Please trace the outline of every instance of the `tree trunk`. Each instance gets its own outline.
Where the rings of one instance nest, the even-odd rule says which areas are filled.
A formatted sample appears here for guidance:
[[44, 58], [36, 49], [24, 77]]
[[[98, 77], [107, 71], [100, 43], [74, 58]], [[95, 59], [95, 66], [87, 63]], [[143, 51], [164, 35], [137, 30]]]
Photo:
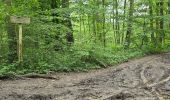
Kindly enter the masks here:
[[128, 19], [127, 28], [126, 37], [125, 44], [125, 48], [129, 48], [131, 41], [132, 29], [133, 17], [132, 19], [133, 15], [134, 5], [134, 0], [129, 0], [130, 2], [129, 14]]
[[9, 53], [8, 54], [8, 62], [11, 63], [15, 63], [13, 62], [17, 61], [18, 58], [17, 53], [17, 37], [16, 26], [14, 24], [10, 23], [9, 19], [10, 21], [9, 17], [9, 15], [6, 19], [6, 25], [7, 23], [6, 27], [7, 26], [8, 40]]
[[[158, 47], [159, 41], [158, 42], [159, 38], [159, 31], [160, 33], [159, 28], [159, 23], [160, 25], [159, 20], [160, 19], [156, 18], [156, 37], [155, 41], [156, 45], [154, 46]], [[157, 1], [156, 6], [156, 16], [159, 16], [159, 3]]]
[[[18, 58], [17, 55], [17, 39], [16, 26], [10, 22], [10, 16], [7, 16], [6, 19], [6, 26], [8, 37], [8, 46], [9, 50], [8, 57], [8, 61], [9, 63], [13, 63], [18, 60], [16, 59]], [[4, 2], [9, 6], [11, 6], [11, 4], [12, 0], [5, 0]]]
[[160, 18], [161, 16], [160, 21], [160, 32], [159, 41], [161, 45], [164, 41], [165, 34], [164, 33], [164, 18], [163, 20], [164, 12], [164, 7], [163, 9], [164, 4], [163, 0], [160, 0]]
[[116, 40], [115, 27], [115, 0], [113, 0], [112, 3], [113, 3], [112, 6], [112, 23], [113, 33], [113, 37], [114, 43], [116, 46]]
[[[170, 14], [170, 0], [168, 0], [168, 14]], [[169, 23], [169, 29], [170, 27], [170, 21]]]
[[151, 43], [155, 46], [156, 45], [155, 40], [155, 35], [153, 30], [154, 28], [154, 24], [152, 16], [153, 18], [153, 8], [151, 4], [149, 6], [149, 12], [151, 17], [150, 20], [150, 29], [152, 30], [151, 33]]
[[52, 22], [59, 24], [57, 23], [59, 23], [59, 19], [56, 17], [59, 17], [59, 13], [58, 12], [57, 14], [55, 10], [59, 8], [60, 8], [60, 0], [55, 1], [57, 0], [52, 0], [51, 3], [51, 7], [53, 11], [52, 14], [53, 17]]
[[[103, 30], [102, 34], [103, 34], [102, 38], [104, 47], [106, 46], [106, 36], [105, 23], [106, 18], [105, 17], [105, 12], [103, 12], [103, 17], [102, 15], [103, 19], [102, 17], [103, 24], [102, 28], [103, 26]], [[105, 8], [105, 0], [102, 0], [102, 4], [104, 10]]]
[[124, 0], [124, 11], [123, 18], [124, 16], [123, 20], [124, 19], [123, 24], [122, 28], [123, 27], [122, 38], [121, 41], [123, 45], [124, 42], [124, 38], [125, 32], [124, 34], [125, 30], [125, 26], [126, 14], [126, 10], [127, 0]]
[[163, 18], [164, 14], [164, 9], [163, 8], [164, 4], [163, 0], [159, 0], [157, 3], [157, 7], [156, 12], [158, 17], [159, 15], [159, 19], [156, 19], [156, 29], [160, 29], [158, 30], [156, 36], [157, 34], [156, 38], [157, 36], [157, 44], [156, 44], [159, 49], [161, 47], [163, 42], [164, 42], [164, 35], [165, 37], [164, 30], [164, 22]]
[[118, 0], [115, 0], [116, 12], [116, 19], [115, 19], [116, 21], [115, 25], [116, 23], [116, 28], [115, 32], [116, 36], [116, 43], [119, 44], [120, 44], [120, 38], [119, 27], [120, 29], [119, 22], [119, 18], [118, 5]]
[[[66, 35], [67, 43], [70, 44], [74, 43], [73, 30], [72, 24], [71, 21], [70, 12], [69, 11], [67, 12], [66, 10], [65, 14], [64, 18], [65, 17], [64, 23], [66, 27], [70, 29], [69, 32], [66, 33]], [[67, 9], [68, 8], [69, 10], [69, 0], [62, 0], [62, 8], [66, 8]]]

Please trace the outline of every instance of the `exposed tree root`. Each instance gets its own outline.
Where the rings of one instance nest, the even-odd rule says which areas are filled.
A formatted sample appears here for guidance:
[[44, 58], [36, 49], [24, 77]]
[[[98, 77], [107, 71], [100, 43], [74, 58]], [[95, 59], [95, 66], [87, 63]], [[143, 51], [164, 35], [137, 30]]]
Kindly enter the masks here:
[[4, 75], [6, 76], [0, 76], [0, 80], [6, 80], [11, 79], [15, 79], [15, 77], [14, 76], [10, 76]]
[[9, 80], [14, 79], [19, 79], [32, 78], [37, 78], [50, 79], [57, 80], [61, 79], [58, 77], [54, 77], [49, 75], [42, 74], [38, 74], [30, 73], [32, 74], [20, 75], [10, 75], [0, 76], [0, 80], [6, 80], [11, 79]]
[[37, 74], [25, 74], [27, 75], [18, 76], [18, 77], [31, 78], [39, 78], [50, 79], [59, 80], [61, 78], [57, 77], [54, 77], [49, 75]]

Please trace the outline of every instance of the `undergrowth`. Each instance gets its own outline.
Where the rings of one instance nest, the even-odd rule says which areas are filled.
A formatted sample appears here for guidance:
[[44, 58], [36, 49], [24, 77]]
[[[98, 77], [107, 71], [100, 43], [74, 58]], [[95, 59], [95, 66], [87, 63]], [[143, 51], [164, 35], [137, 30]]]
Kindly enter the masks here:
[[148, 48], [146, 49], [148, 50], [140, 49], [136, 49], [132, 48], [127, 50], [125, 50], [122, 48], [121, 47], [117, 49], [113, 48], [106, 49], [102, 48], [94, 47], [86, 49], [80, 49], [73, 47], [74, 48], [69, 48], [68, 50], [57, 52], [49, 52], [44, 53], [42, 52], [38, 54], [38, 53], [33, 56], [25, 56], [24, 62], [21, 64], [17, 62], [9, 65], [10, 64], [1, 64], [0, 71], [0, 76], [15, 74], [21, 74], [34, 73], [38, 73], [45, 74], [51, 72], [70, 72], [75, 71], [73, 72], [83, 71], [87, 71], [91, 69], [96, 69], [109, 67], [119, 63], [126, 62], [131, 58], [140, 57], [144, 56], [144, 55], [153, 53], [151, 48], [150, 52]]

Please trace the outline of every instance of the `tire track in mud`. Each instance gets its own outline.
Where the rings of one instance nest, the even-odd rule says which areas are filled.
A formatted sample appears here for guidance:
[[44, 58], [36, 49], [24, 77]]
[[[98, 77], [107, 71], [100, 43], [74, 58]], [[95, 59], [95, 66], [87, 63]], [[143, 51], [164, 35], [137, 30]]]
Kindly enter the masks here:
[[170, 96], [170, 53], [155, 55], [144, 57], [140, 59], [136, 59], [119, 65], [115, 67], [91, 71], [87, 73], [59, 73], [52, 76], [61, 78], [59, 80], [37, 79], [31, 79], [27, 78], [22, 80], [14, 80], [0, 81], [0, 100], [168, 100]]

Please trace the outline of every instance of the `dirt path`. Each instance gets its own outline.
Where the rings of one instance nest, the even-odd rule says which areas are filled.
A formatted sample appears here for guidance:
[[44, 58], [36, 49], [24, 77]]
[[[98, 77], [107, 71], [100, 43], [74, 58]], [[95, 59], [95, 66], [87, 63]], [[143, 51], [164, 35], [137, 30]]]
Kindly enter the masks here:
[[170, 53], [165, 53], [167, 54], [156, 55], [145, 57], [124, 63], [119, 65], [115, 67], [93, 71], [86, 73], [59, 73], [51, 76], [60, 78], [58, 80], [54, 79], [46, 79], [38, 78], [36, 79], [28, 78], [17, 80], [0, 80], [0, 100], [170, 100]]

